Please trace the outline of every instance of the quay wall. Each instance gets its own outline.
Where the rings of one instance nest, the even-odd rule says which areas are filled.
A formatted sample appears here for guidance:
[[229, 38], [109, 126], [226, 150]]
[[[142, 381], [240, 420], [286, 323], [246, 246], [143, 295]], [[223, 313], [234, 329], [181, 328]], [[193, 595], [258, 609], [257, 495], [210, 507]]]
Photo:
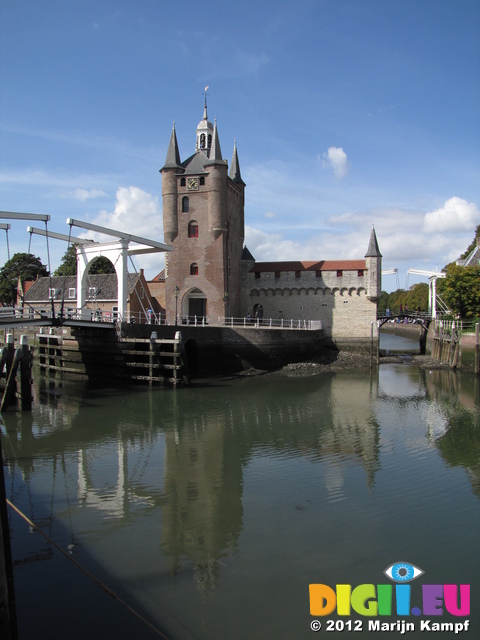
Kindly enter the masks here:
[[244, 371], [250, 369], [275, 369], [290, 363], [310, 359], [319, 354], [325, 346], [325, 338], [322, 330], [276, 329], [248, 327], [225, 327], [211, 326], [197, 327], [189, 325], [165, 326], [134, 325], [125, 327], [125, 334], [130, 338], [142, 335], [149, 338], [154, 330], [159, 339], [172, 339], [177, 331], [181, 332], [185, 353], [187, 357], [191, 375], [212, 375]]
[[[148, 344], [134, 344], [139, 341], [149, 342], [153, 332], [157, 337], [157, 342], [174, 340], [176, 332], [180, 331], [183, 343], [183, 355], [187, 363], [188, 374], [192, 377], [239, 373], [250, 369], [271, 370], [296, 362], [308, 361], [328, 349], [339, 351], [345, 350], [369, 353], [377, 351], [377, 335], [368, 338], [348, 337], [334, 339], [322, 330], [288, 329], [248, 326], [244, 327], [128, 324], [124, 323], [118, 333], [114, 328], [85, 327], [63, 327], [23, 330], [19, 328], [15, 329], [15, 341], [19, 339], [21, 334], [27, 333], [35, 355], [40, 351], [39, 342], [45, 336], [53, 336], [55, 345], [51, 351], [52, 357], [41, 357], [48, 370], [63, 370], [69, 374], [78, 369], [78, 375], [118, 377], [126, 378], [125, 371], [132, 371], [133, 362], [148, 362]], [[139, 349], [146, 349], [144, 357], [139, 356]], [[157, 351], [165, 350], [158, 344]]]

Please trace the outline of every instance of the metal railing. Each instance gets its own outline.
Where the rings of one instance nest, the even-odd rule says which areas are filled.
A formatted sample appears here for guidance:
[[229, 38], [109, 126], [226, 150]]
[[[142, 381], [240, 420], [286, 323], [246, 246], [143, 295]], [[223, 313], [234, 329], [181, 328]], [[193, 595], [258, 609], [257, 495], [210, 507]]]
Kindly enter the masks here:
[[[116, 324], [123, 322], [131, 324], [165, 325], [190, 326], [200, 327], [205, 326], [216, 326], [233, 327], [308, 330], [323, 330], [323, 324], [321, 320], [263, 318], [239, 317], [218, 317], [216, 321], [208, 317], [202, 316], [185, 316], [178, 314], [176, 321], [167, 324], [166, 317], [159, 314], [147, 313], [143, 311], [127, 312], [122, 316], [118, 311], [105, 310], [86, 308], [79, 309], [70, 307], [63, 310], [63, 320]], [[0, 307], [0, 320], [11, 318], [30, 320], [39, 319], [52, 320], [52, 308], [24, 308]], [[55, 317], [59, 318], [60, 312], [55, 309]]]
[[323, 329], [323, 324], [321, 320], [290, 319], [256, 318], [252, 318], [244, 317], [240, 318], [228, 317], [218, 317], [218, 324], [222, 326], [250, 328], [272, 328], [285, 329], [318, 330]]

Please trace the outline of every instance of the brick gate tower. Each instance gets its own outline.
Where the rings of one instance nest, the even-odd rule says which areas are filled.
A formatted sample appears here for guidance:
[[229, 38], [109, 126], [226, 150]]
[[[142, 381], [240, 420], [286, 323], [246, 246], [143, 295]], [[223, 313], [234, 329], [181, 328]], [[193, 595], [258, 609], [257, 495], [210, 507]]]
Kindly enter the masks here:
[[187, 318], [215, 322], [221, 317], [239, 316], [241, 312], [241, 278], [240, 263], [244, 239], [244, 194], [245, 184], [241, 178], [236, 146], [235, 142], [230, 170], [227, 161], [222, 158], [216, 122], [213, 126], [207, 116], [207, 104], [205, 95], [204, 115], [197, 127], [195, 153], [181, 163], [174, 124], [172, 131], [165, 164], [160, 171], [162, 177], [163, 221], [165, 242], [173, 246], [173, 251], [166, 256], [165, 287], [167, 323], [174, 324], [176, 309], [179, 323]]

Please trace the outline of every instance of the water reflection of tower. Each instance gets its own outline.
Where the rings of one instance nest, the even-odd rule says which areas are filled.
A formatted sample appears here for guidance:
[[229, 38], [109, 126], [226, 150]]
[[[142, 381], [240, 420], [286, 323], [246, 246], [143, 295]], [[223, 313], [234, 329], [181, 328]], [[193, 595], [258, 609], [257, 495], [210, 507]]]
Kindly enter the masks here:
[[360, 374], [353, 381], [354, 373], [347, 378], [338, 375], [332, 384], [331, 393], [333, 411], [332, 416], [332, 428], [323, 431], [320, 443], [323, 452], [339, 453], [360, 458], [366, 473], [367, 484], [370, 488], [374, 485], [375, 473], [378, 468], [379, 448], [379, 427], [375, 412], [375, 405], [372, 399], [373, 389], [372, 384], [377, 387], [376, 379]]
[[234, 549], [242, 526], [242, 469], [238, 453], [229, 456], [229, 447], [235, 446], [228, 437], [228, 427], [221, 419], [225, 416], [218, 414], [210, 423], [206, 417], [200, 424], [181, 425], [173, 432], [166, 433], [166, 449], [164, 487], [166, 502], [163, 508], [162, 525], [162, 547], [171, 564], [172, 575], [176, 575], [182, 564], [182, 559], [193, 566], [195, 582], [200, 589], [213, 588], [216, 583], [220, 559]]

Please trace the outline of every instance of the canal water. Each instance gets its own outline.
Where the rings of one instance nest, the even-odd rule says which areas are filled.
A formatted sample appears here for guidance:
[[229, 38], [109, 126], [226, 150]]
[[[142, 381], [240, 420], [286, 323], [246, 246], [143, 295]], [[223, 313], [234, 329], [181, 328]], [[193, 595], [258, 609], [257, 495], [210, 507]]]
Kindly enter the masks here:
[[[395, 638], [402, 636], [401, 623], [410, 638], [427, 638], [421, 624], [470, 623], [468, 638], [480, 638], [479, 611], [480, 452], [479, 387], [475, 377], [447, 371], [422, 371], [404, 364], [382, 364], [378, 369], [300, 377], [267, 376], [197, 381], [190, 388], [170, 389], [138, 387], [121, 390], [38, 376], [35, 381], [35, 404], [32, 414], [5, 412], [1, 432], [7, 498], [45, 533], [47, 539], [9, 508], [20, 639], [83, 640], [168, 638], [174, 640], [282, 640], [333, 637]], [[390, 596], [391, 613], [366, 617], [358, 603], [344, 616], [310, 614], [309, 585], [393, 585], [392, 566], [401, 561], [418, 577], [412, 580], [407, 615], [400, 615], [405, 596]], [[423, 599], [422, 585], [471, 585], [470, 614], [459, 616], [448, 612], [440, 600]], [[464, 594], [455, 601], [457, 610], [469, 606]], [[453, 638], [453, 631], [441, 631], [434, 638]], [[323, 628], [316, 634], [311, 628], [318, 620]]]
[[386, 355], [406, 353], [415, 354], [419, 354], [420, 350], [420, 343], [419, 336], [411, 337], [413, 338], [397, 335], [392, 333], [388, 333], [384, 331], [380, 331], [380, 349], [382, 354]]

